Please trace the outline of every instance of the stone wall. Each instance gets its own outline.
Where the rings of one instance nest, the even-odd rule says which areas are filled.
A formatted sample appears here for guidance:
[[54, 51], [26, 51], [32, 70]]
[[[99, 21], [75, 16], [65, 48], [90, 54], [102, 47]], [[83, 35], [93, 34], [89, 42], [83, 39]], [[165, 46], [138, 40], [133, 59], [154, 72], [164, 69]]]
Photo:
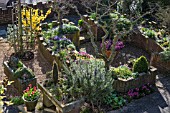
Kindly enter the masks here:
[[[8, 6], [5, 8], [1, 8], [0, 6], [0, 16], [1, 14], [0, 19], [0, 25], [3, 24], [13, 23], [12, 22], [12, 6]], [[36, 5], [30, 4], [27, 5], [30, 6], [36, 9], [36, 8], [41, 10], [46, 11], [48, 10], [48, 7], [52, 2], [49, 1], [49, 2], [44, 3], [46, 2], [38, 2]], [[82, 3], [79, 3], [79, 0], [75, 0], [74, 3], [78, 8], [78, 9], [81, 13], [85, 13], [86, 12], [85, 8], [80, 4]], [[69, 14], [70, 15], [74, 15], [77, 13], [72, 9], [70, 7]], [[53, 11], [48, 17], [49, 18], [53, 17], [54, 13]]]
[[[1, 8], [0, 6], [0, 25], [5, 24], [12, 23], [12, 6], [7, 6], [7, 8]], [[42, 10], [47, 11], [48, 7], [50, 3], [51, 2], [44, 3], [40, 2], [35, 5], [31, 4], [28, 4], [28, 6], [30, 6], [34, 8], [37, 8]], [[49, 14], [51, 15], [49, 17], [53, 16], [53, 14]]]
[[154, 40], [150, 38], [147, 38], [143, 35], [142, 34], [140, 31], [136, 31], [136, 33], [133, 33], [130, 37], [130, 43], [132, 43], [136, 46], [146, 51], [150, 54], [152, 54], [154, 52], [160, 52], [164, 51], [162, 47]]
[[2, 9], [0, 6], [0, 24], [2, 24], [11, 23], [12, 21], [12, 8], [13, 7], [9, 6], [5, 9]]

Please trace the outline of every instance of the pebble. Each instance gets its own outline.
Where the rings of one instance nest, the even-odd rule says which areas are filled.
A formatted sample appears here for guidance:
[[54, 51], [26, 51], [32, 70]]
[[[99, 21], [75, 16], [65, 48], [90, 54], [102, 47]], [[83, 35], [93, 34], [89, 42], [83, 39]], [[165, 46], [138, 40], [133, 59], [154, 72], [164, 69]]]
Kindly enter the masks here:
[[4, 40], [3, 39], [3, 37], [0, 37], [0, 41]]

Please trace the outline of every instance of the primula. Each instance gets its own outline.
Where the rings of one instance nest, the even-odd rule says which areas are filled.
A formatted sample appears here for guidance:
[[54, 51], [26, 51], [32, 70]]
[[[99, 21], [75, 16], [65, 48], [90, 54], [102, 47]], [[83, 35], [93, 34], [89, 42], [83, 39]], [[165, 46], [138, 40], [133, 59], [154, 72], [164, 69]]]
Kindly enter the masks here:
[[24, 94], [23, 95], [24, 99], [28, 101], [33, 101], [37, 99], [38, 97], [39, 99], [40, 93], [37, 89], [35, 85], [32, 89], [32, 84], [28, 84], [30, 85], [26, 88], [27, 89], [23, 91]]
[[152, 92], [152, 88], [150, 87], [153, 87], [149, 84], [145, 84], [147, 85], [143, 85], [142, 87], [133, 89], [130, 89], [127, 94], [130, 98], [139, 98], [140, 96], [144, 96], [151, 93]]
[[[106, 49], [107, 50], [111, 50], [112, 44], [113, 46], [113, 41], [110, 39], [104, 42]], [[123, 42], [122, 41], [118, 41], [116, 44], [115, 49], [115, 51], [121, 50], [124, 46]], [[102, 47], [102, 42], [100, 46]]]

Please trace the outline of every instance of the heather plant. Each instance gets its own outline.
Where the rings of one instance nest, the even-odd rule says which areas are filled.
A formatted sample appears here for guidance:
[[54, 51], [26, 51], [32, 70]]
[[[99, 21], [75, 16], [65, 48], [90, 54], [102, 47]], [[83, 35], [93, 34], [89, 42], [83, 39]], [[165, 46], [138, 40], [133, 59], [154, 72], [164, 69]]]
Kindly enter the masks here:
[[113, 73], [114, 71], [114, 75], [119, 76], [117, 77], [128, 79], [126, 78], [131, 77], [132, 73], [132, 72], [127, 66], [123, 65], [121, 66], [117, 67], [119, 68], [114, 68]]
[[145, 56], [142, 56], [137, 59], [136, 60], [133, 66], [133, 72], [139, 72], [137, 73], [147, 72], [148, 70], [148, 62]]
[[148, 82], [148, 84], [145, 84], [138, 88], [130, 89], [127, 93], [127, 97], [129, 100], [133, 99], [137, 99], [147, 95], [153, 92], [154, 90], [152, 86], [152, 84], [151, 86]]

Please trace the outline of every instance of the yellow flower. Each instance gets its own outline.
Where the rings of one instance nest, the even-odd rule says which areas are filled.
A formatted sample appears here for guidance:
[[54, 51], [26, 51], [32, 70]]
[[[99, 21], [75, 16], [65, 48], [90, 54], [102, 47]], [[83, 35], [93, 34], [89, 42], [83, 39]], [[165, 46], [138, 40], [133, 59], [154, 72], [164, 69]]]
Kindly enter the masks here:
[[[41, 30], [40, 25], [40, 23], [44, 20], [46, 20], [44, 19], [48, 17], [47, 16], [51, 13], [51, 9], [48, 10], [45, 15], [44, 15], [42, 10], [30, 8], [30, 9], [23, 8], [21, 12], [22, 16], [22, 22], [25, 27], [28, 26], [32, 25], [31, 26], [33, 31], [31, 32], [35, 33]], [[27, 28], [27, 32], [30, 32], [29, 28], [28, 30]], [[31, 15], [30, 13], [31, 11]], [[31, 21], [30, 19], [31, 17]]]

